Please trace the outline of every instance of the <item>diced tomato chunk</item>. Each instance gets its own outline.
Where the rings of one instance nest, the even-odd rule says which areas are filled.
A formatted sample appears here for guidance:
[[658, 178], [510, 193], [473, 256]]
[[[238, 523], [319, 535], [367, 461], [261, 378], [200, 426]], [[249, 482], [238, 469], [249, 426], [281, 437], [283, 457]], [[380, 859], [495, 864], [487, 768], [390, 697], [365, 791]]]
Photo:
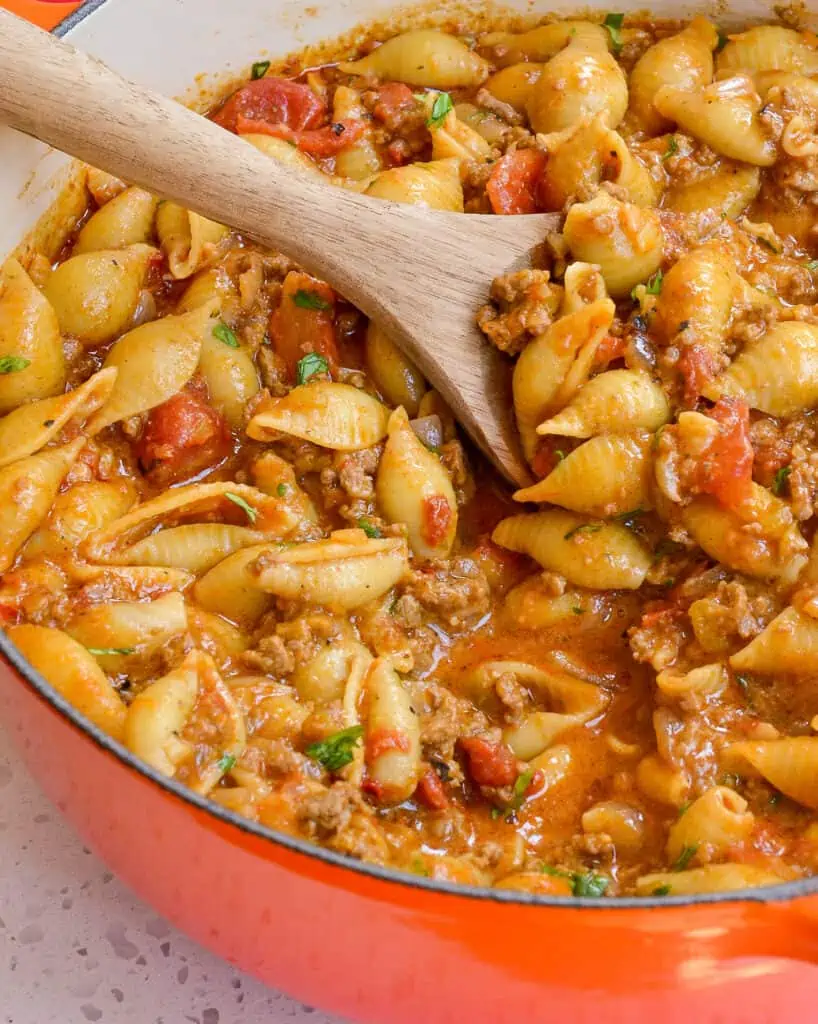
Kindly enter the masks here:
[[626, 339], [622, 336], [618, 336], [607, 334], [602, 340], [599, 345], [594, 356], [594, 367], [606, 366], [609, 363], [615, 360], [623, 357], [626, 346]]
[[538, 149], [514, 150], [504, 155], [494, 165], [487, 183], [486, 190], [494, 213], [506, 215], [535, 213], [539, 208], [537, 193], [540, 178], [546, 165], [547, 155]]
[[326, 115], [326, 106], [308, 85], [283, 78], [271, 76], [249, 82], [232, 95], [212, 117], [215, 122], [230, 131], [236, 132], [239, 117], [285, 125], [294, 130], [312, 129], [318, 127]]
[[422, 504], [422, 512], [421, 533], [423, 538], [429, 545], [434, 546], [440, 545], [446, 537], [452, 524], [453, 512], [448, 499], [443, 494], [434, 494], [424, 498]]
[[711, 350], [702, 345], [694, 344], [683, 349], [677, 363], [677, 369], [683, 380], [683, 398], [686, 405], [694, 405], [706, 384], [716, 376], [716, 357]]
[[481, 737], [470, 737], [461, 740], [460, 745], [467, 757], [469, 774], [476, 784], [482, 786], [499, 787], [511, 785], [515, 782], [519, 773], [516, 759], [509, 747], [504, 744], [491, 742]]
[[394, 129], [399, 126], [403, 114], [417, 106], [418, 102], [410, 88], [403, 83], [395, 82], [386, 82], [378, 87], [378, 98], [373, 110], [374, 116], [389, 128]]
[[192, 477], [225, 458], [231, 450], [231, 435], [226, 421], [202, 396], [189, 389], [174, 396], [151, 411], [141, 437], [136, 446], [136, 454], [143, 471], [154, 483], [165, 485]]
[[332, 373], [337, 367], [338, 356], [334, 323], [335, 293], [328, 284], [300, 271], [290, 271], [283, 284], [280, 303], [270, 318], [269, 331], [274, 349], [284, 361], [291, 378], [295, 378], [298, 361], [307, 354], [314, 352], [326, 358]]
[[713, 495], [723, 506], [732, 507], [739, 505], [749, 497], [751, 490], [754, 454], [749, 435], [749, 407], [743, 399], [722, 397], [708, 414], [720, 424], [720, 430], [698, 463], [695, 485], [699, 492]]
[[431, 768], [427, 768], [417, 786], [416, 795], [419, 800], [432, 810], [443, 810], [450, 804], [442, 782], [437, 773]]
[[537, 450], [531, 463], [532, 472], [537, 479], [545, 479], [565, 456], [566, 452], [566, 439], [558, 436], [544, 438], [538, 446]]
[[293, 129], [283, 123], [249, 118], [239, 115], [237, 122], [237, 132], [241, 134], [254, 133], [268, 135], [286, 140], [303, 152], [312, 156], [321, 157], [333, 156], [359, 138], [365, 129], [365, 122], [361, 120], [345, 120], [333, 123], [317, 129]]
[[409, 752], [410, 748], [409, 738], [404, 732], [397, 730], [382, 730], [375, 731], [367, 737], [366, 746], [366, 757], [368, 762], [372, 762], [390, 751], [397, 751], [403, 753]]

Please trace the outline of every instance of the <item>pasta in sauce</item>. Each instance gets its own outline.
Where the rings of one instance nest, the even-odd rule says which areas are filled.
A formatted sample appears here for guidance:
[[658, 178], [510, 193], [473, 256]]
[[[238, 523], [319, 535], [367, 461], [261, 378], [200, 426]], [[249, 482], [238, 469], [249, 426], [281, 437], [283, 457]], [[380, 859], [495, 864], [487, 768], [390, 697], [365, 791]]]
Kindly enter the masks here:
[[0, 617], [15, 645], [78, 710], [158, 771], [248, 818], [357, 858], [442, 880], [563, 896], [687, 894], [775, 883], [818, 872], [818, 562], [812, 541], [818, 509], [818, 271], [814, 233], [818, 116], [818, 38], [789, 28], [763, 25], [726, 37], [713, 22], [626, 24], [614, 13], [601, 24], [576, 20], [475, 37], [425, 28], [361, 47], [356, 59], [279, 74], [266, 61], [208, 116], [288, 167], [376, 197], [466, 213], [560, 212], [563, 228], [545, 238], [540, 264], [489, 282], [478, 326], [514, 364], [513, 399], [523, 449], [536, 482], [513, 496], [463, 443], [448, 408], [391, 340], [323, 282], [216, 223], [89, 168], [89, 208], [53, 266], [44, 256], [4, 264], [0, 288]]

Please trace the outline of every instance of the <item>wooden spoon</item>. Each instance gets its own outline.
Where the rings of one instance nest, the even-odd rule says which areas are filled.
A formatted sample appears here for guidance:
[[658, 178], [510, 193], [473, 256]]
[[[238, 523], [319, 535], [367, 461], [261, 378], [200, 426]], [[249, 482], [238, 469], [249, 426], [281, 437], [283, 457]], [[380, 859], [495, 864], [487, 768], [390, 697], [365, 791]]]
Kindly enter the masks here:
[[0, 11], [0, 120], [59, 149], [243, 233], [266, 246], [279, 250], [331, 285], [382, 327], [421, 369], [472, 438], [508, 479], [521, 486], [531, 481], [519, 451], [511, 410], [508, 363], [480, 334], [474, 320], [495, 276], [527, 264], [532, 248], [559, 224], [555, 215], [493, 216], [451, 214], [375, 199], [315, 181], [283, 167], [241, 139], [181, 105], [127, 81], [96, 60], [10, 14]]

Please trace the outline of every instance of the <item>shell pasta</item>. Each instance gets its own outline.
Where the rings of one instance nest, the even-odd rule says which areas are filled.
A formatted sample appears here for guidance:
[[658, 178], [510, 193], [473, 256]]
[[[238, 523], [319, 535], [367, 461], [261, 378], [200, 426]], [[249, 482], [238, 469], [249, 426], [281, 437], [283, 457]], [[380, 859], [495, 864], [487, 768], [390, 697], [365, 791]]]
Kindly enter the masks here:
[[260, 824], [358, 859], [420, 875], [555, 897], [689, 895], [770, 885], [818, 873], [818, 243], [813, 225], [818, 165], [818, 51], [812, 34], [776, 24], [725, 33], [711, 18], [663, 22], [611, 13], [608, 18], [506, 22], [491, 14], [450, 31], [428, 20], [399, 35], [357, 36], [325, 54], [259, 62], [204, 115], [291, 172], [379, 200], [423, 206], [430, 216], [553, 214], [533, 259], [488, 282], [474, 322], [509, 366], [511, 410], [532, 481], [512, 491], [469, 445], [439, 392], [382, 328], [304, 268], [196, 212], [86, 167], [87, 210], [61, 237], [32, 238], [0, 267], [0, 627], [62, 698], [156, 773]]

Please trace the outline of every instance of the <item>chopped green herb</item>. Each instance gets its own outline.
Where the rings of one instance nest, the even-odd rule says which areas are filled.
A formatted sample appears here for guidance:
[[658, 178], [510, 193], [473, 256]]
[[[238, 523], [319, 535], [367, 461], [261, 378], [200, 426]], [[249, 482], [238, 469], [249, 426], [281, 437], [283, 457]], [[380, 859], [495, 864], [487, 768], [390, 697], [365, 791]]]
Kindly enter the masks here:
[[573, 878], [573, 872], [567, 872], [563, 870], [547, 864], [540, 864], [540, 872], [550, 876], [571, 879]]
[[362, 517], [357, 520], [357, 526], [364, 531], [367, 537], [374, 539], [382, 538], [382, 531], [366, 517]]
[[299, 289], [295, 293], [292, 300], [296, 306], [306, 309], [323, 311], [331, 309], [332, 304], [321, 296], [314, 292]]
[[668, 141], [667, 147], [662, 159], [664, 161], [668, 159], [679, 151], [678, 141], [675, 135], [671, 135]]
[[136, 652], [136, 647], [110, 648], [95, 648], [89, 647], [87, 649], [89, 653], [95, 656], [124, 655], [130, 655]]
[[236, 349], [240, 347], [235, 334], [226, 324], [220, 322], [214, 326], [212, 333], [219, 341], [232, 348]]
[[492, 820], [498, 820], [504, 814], [503, 810], [497, 807], [492, 807], [490, 813]]
[[686, 869], [697, 852], [698, 844], [684, 846], [676, 861], [672, 866], [672, 870], [677, 871], [682, 871]]
[[566, 457], [566, 452], [558, 448], [554, 453], [556, 457], [558, 462], [563, 461]]
[[792, 467], [788, 465], [780, 468], [776, 471], [772, 487], [772, 491], [776, 496], [780, 496], [783, 492], [788, 478], [792, 471]]
[[775, 254], [780, 255], [782, 250], [778, 248], [775, 244], [766, 238], [760, 235], [755, 237], [757, 242]]
[[572, 606], [571, 609], [572, 613], [579, 616], [585, 613], [584, 609], [578, 606]]
[[685, 802], [679, 807], [678, 812], [678, 817], [681, 818], [687, 811], [691, 805], [690, 802]]
[[438, 92], [433, 103], [430, 116], [426, 124], [430, 127], [439, 127], [453, 108], [453, 103], [450, 95], [446, 92]]
[[240, 496], [231, 492], [225, 492], [225, 497], [244, 511], [251, 524], [254, 524], [257, 518], [258, 512]]
[[676, 582], [676, 578], [672, 577], [668, 577], [662, 581], [661, 585], [668, 589], [672, 588]]
[[217, 766], [222, 774], [225, 774], [231, 770], [236, 763], [236, 757], [231, 754], [224, 754], [217, 763]]
[[664, 557], [684, 551], [684, 545], [678, 542], [665, 538], [659, 542], [654, 552], [654, 564]]
[[727, 45], [728, 37], [721, 29], [717, 29], [717, 44], [715, 50], [716, 53], [720, 52]]
[[661, 293], [663, 280], [663, 274], [660, 268], [649, 280], [646, 285], [646, 294], [657, 296]]
[[9, 374], [21, 371], [30, 366], [31, 360], [15, 355], [0, 356], [0, 374]]
[[278, 484], [276, 491], [277, 496], [284, 497], [288, 494], [289, 490], [289, 486], [284, 482]]
[[652, 892], [652, 895], [657, 896], [665, 896], [671, 893], [671, 885], [666, 884], [655, 887]]
[[526, 792], [534, 776], [534, 770], [530, 769], [520, 774], [515, 781], [512, 791], [512, 799], [507, 810], [513, 811], [521, 807], [524, 801]]
[[803, 265], [811, 272], [818, 270], [818, 260], [810, 260]]
[[598, 875], [591, 871], [584, 874], [574, 873], [572, 880], [572, 887], [573, 895], [577, 897], [599, 897], [603, 896], [611, 881], [604, 876]]
[[430, 873], [420, 855], [415, 855], [410, 865], [413, 873], [425, 877], [429, 877]]
[[615, 56], [620, 54], [623, 46], [621, 31], [624, 19], [624, 14], [620, 13], [609, 13], [604, 20], [603, 25], [609, 32], [611, 43], [611, 48]]
[[690, 320], [684, 320], [679, 324], [678, 328], [678, 332], [682, 332], [688, 329], [690, 325]]
[[253, 62], [251, 72], [251, 80], [257, 80], [263, 78], [266, 74], [270, 67], [271, 62], [268, 60], [264, 61]]
[[353, 751], [363, 735], [363, 726], [356, 725], [337, 732], [323, 741], [311, 744], [306, 749], [306, 755], [319, 762], [326, 770], [336, 772], [353, 761]]
[[571, 529], [564, 535], [564, 539], [569, 539], [582, 532], [594, 533], [600, 531], [604, 524], [600, 523], [582, 523]]
[[612, 521], [620, 523], [632, 531], [639, 532], [638, 518], [644, 514], [645, 510], [641, 508], [636, 509], [622, 513], [617, 514], [612, 517]]
[[310, 352], [298, 361], [296, 369], [296, 380], [299, 385], [305, 384], [309, 379], [317, 374], [323, 374], [328, 372], [329, 366], [327, 359], [323, 356], [314, 352]]

